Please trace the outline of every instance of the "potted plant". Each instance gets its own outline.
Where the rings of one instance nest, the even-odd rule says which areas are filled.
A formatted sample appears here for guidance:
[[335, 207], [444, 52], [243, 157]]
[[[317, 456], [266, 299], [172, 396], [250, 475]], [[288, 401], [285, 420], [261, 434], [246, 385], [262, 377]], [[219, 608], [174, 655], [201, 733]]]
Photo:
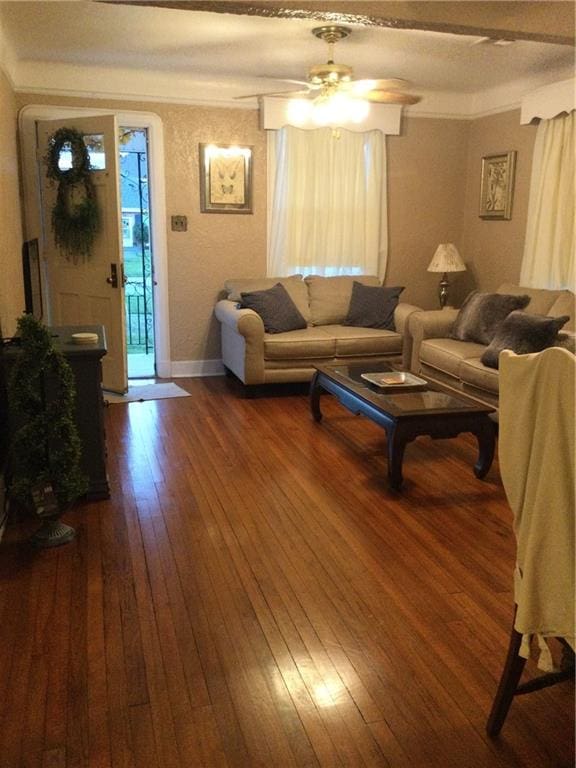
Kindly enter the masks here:
[[8, 488], [10, 500], [36, 512], [43, 522], [31, 539], [34, 544], [42, 547], [57, 546], [74, 538], [74, 529], [60, 522], [59, 517], [87, 490], [87, 480], [81, 469], [81, 445], [74, 416], [75, 384], [73, 372], [63, 356], [55, 347], [48, 329], [31, 315], [23, 315], [18, 322], [18, 352], [14, 357], [9, 375], [7, 388], [10, 435], [8, 454]]

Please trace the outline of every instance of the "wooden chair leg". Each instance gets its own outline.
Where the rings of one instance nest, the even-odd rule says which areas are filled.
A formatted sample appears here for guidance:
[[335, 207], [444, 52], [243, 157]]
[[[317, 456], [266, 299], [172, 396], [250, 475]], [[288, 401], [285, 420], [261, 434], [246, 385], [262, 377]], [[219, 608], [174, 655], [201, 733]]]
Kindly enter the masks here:
[[513, 698], [515, 694], [523, 671], [525, 666], [526, 660], [518, 655], [522, 639], [522, 635], [512, 628], [508, 651], [505, 665], [498, 688], [487, 723], [486, 730], [489, 737], [494, 738], [498, 736], [505, 720]]

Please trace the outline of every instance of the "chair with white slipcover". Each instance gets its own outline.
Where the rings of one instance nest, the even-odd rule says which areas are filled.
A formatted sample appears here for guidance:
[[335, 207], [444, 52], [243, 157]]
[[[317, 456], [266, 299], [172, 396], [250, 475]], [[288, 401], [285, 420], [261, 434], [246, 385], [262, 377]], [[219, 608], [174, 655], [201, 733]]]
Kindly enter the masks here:
[[[515, 613], [506, 663], [487, 724], [487, 733], [492, 738], [499, 734], [514, 696], [543, 688], [574, 675], [575, 619], [575, 385], [576, 357], [566, 349], [552, 347], [538, 353], [519, 356], [505, 350], [500, 356], [499, 458], [502, 481], [513, 513], [517, 550], [514, 584]], [[539, 649], [538, 667], [546, 673], [519, 685], [526, 661], [535, 647]], [[560, 669], [555, 671], [548, 643], [549, 638], [558, 638], [564, 647]]]

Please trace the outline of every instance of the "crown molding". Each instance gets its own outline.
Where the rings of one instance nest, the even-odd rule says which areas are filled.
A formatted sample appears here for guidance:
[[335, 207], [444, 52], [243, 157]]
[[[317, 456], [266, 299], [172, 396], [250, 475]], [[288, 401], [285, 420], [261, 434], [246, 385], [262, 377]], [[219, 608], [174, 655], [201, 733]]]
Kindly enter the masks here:
[[415, 112], [409, 107], [405, 108], [405, 116], [411, 119], [438, 119], [451, 120], [472, 121], [493, 115], [521, 109], [520, 108], [520, 102], [503, 105], [489, 110], [474, 113], [464, 112], [460, 113], [454, 112], [446, 112], [430, 110]]
[[238, 109], [256, 109], [255, 105], [220, 95], [226, 88], [216, 82], [197, 80], [187, 73], [110, 67], [82, 66], [51, 62], [21, 61], [18, 66], [15, 90], [19, 92], [70, 97], [105, 99], [134, 102], [154, 102]]
[[189, 97], [177, 97], [130, 93], [122, 93], [74, 89], [59, 89], [47, 87], [15, 87], [14, 90], [18, 93], [26, 93], [41, 96], [57, 96], [62, 97], [120, 101], [127, 102], [150, 103], [148, 104], [161, 103], [216, 108], [248, 110], [256, 110], [257, 106], [250, 104], [242, 104], [232, 100], [212, 100]]
[[[151, 71], [142, 70], [71, 65], [49, 62], [21, 61], [16, 68], [16, 77], [11, 78], [12, 87], [16, 92], [88, 99], [106, 99], [125, 102], [178, 104], [214, 108], [258, 110], [258, 99], [238, 100], [225, 94], [226, 89], [238, 91], [238, 82], [227, 86], [212, 81], [196, 79], [188, 73]], [[569, 73], [554, 77], [545, 73], [537, 78], [525, 79], [477, 93], [421, 91], [422, 101], [415, 105], [403, 108], [403, 113], [410, 118], [433, 118], [459, 120], [471, 120], [519, 108], [523, 98], [540, 87], [573, 75]]]

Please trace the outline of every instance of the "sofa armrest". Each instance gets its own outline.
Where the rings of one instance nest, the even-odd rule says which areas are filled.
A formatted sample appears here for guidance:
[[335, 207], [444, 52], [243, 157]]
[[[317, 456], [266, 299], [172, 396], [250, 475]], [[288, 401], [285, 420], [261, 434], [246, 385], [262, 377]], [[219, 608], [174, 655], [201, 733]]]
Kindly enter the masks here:
[[244, 337], [259, 338], [263, 339], [264, 331], [264, 326], [261, 318], [257, 313], [250, 309], [244, 309], [238, 308], [238, 303], [230, 300], [219, 300], [215, 307], [215, 315], [220, 322], [228, 326], [232, 330]]
[[409, 335], [411, 338], [411, 360], [409, 368], [413, 373], [418, 373], [420, 369], [420, 347], [423, 340], [430, 338], [444, 338], [449, 336], [455, 320], [459, 311], [458, 309], [446, 309], [439, 310], [431, 310], [414, 313], [410, 316], [408, 321]]
[[562, 347], [566, 349], [576, 355], [576, 332], [572, 331], [562, 331], [558, 333], [557, 341], [554, 346]]
[[399, 303], [394, 312], [394, 323], [396, 331], [403, 337], [402, 353], [403, 363], [403, 367], [407, 370], [409, 369], [412, 355], [412, 339], [408, 330], [408, 320], [411, 315], [417, 312], [422, 312], [421, 308], [407, 303]]
[[219, 300], [215, 308], [215, 314], [221, 325], [222, 360], [225, 367], [232, 371], [244, 384], [259, 384], [264, 382], [264, 325], [260, 316], [251, 309], [239, 309], [237, 302], [226, 300]]
[[396, 307], [394, 313], [394, 320], [396, 331], [403, 335], [408, 331], [408, 318], [415, 312], [422, 312], [423, 310], [417, 306], [405, 303], [399, 303]]

